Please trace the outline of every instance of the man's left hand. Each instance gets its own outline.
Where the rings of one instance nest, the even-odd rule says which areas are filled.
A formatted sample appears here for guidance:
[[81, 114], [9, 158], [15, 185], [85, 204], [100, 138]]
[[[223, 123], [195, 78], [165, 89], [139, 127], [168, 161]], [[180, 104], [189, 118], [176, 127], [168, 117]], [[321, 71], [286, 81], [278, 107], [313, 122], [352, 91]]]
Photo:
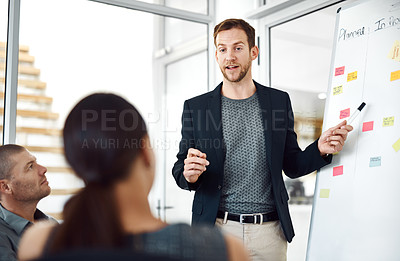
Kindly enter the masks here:
[[337, 125], [337, 126], [330, 128], [324, 132], [322, 134], [318, 142], [318, 148], [320, 152], [321, 156], [323, 156], [327, 154], [332, 154], [341, 151], [343, 148], [345, 140], [346, 141], [348, 133], [352, 131], [353, 129], [352, 125], [347, 125], [347, 121], [345, 119], [344, 121]]

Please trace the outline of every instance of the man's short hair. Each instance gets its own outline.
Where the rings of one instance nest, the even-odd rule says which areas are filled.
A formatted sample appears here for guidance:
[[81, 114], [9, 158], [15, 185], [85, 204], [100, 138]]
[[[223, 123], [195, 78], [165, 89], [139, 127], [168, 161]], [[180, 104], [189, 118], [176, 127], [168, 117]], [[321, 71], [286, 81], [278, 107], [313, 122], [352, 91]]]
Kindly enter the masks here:
[[13, 166], [16, 163], [11, 160], [11, 156], [12, 156], [25, 150], [25, 148], [21, 146], [13, 144], [8, 144], [6, 145], [0, 146], [0, 180], [7, 179], [11, 178], [11, 170]]
[[218, 34], [222, 31], [229, 30], [233, 28], [243, 29], [247, 36], [248, 40], [249, 47], [250, 49], [255, 46], [255, 29], [249, 24], [245, 21], [241, 19], [226, 19], [214, 27], [214, 35], [213, 33], [214, 39], [214, 43], [216, 47], [216, 38]]

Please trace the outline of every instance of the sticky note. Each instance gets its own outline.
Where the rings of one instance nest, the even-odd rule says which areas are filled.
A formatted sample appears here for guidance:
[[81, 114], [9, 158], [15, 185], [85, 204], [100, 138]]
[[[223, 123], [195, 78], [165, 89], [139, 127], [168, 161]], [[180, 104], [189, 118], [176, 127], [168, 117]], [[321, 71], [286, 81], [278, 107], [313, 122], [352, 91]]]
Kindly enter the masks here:
[[400, 70], [396, 71], [391, 73], [390, 81], [392, 81], [400, 79]]
[[400, 139], [398, 139], [392, 146], [397, 153], [400, 149]]
[[394, 59], [392, 60], [399, 61], [400, 63], [400, 41], [396, 40], [395, 40], [394, 44], [391, 49], [388, 55], [389, 60], [390, 59]]
[[350, 116], [350, 108], [340, 111], [340, 119], [346, 118]]
[[331, 189], [320, 189], [320, 192], [319, 197], [322, 198], [329, 198], [330, 190]]
[[343, 93], [343, 86], [342, 85], [340, 86], [334, 87], [333, 90], [333, 95], [337, 95]]
[[345, 66], [341, 66], [343, 67], [339, 67], [335, 69], [335, 76], [343, 75], [345, 70]]
[[369, 167], [376, 167], [381, 166], [381, 158], [380, 156], [378, 157], [371, 157], [370, 160]]
[[352, 81], [357, 79], [357, 71], [354, 72], [350, 73], [349, 73], [347, 77], [347, 82]]
[[333, 169], [333, 176], [336, 176], [343, 175], [343, 165], [335, 167]]
[[394, 117], [387, 117], [383, 118], [383, 127], [393, 126], [394, 124]]
[[365, 122], [363, 123], [362, 132], [371, 131], [373, 130], [374, 121], [369, 121], [371, 122]]

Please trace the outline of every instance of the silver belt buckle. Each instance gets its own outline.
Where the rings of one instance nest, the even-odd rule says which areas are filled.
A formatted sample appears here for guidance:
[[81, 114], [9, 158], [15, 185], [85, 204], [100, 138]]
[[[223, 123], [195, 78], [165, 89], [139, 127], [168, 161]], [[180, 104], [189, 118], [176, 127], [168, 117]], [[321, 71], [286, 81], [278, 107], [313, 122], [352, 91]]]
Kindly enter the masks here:
[[260, 216], [260, 223], [258, 224], [262, 224], [263, 222], [263, 214], [259, 213], [257, 214], [240, 214], [240, 224], [244, 224], [243, 222], [245, 217], [248, 216], [253, 216], [254, 218], [254, 224], [257, 224], [257, 221], [256, 216]]

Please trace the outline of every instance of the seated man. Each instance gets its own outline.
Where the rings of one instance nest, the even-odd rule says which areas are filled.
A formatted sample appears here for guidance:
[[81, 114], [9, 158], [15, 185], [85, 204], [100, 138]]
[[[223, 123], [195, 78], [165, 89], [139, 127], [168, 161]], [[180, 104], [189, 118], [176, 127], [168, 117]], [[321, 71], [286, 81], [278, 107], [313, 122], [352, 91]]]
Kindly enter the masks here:
[[18, 145], [9, 144], [0, 147], [0, 261], [6, 260], [8, 261], [17, 260], [17, 251], [20, 238], [25, 229], [31, 224], [40, 219], [50, 219], [56, 222], [55, 220], [47, 216], [36, 208], [39, 201], [50, 194], [51, 190], [45, 175], [47, 169], [36, 162], [36, 158], [27, 150], [23, 147]]

